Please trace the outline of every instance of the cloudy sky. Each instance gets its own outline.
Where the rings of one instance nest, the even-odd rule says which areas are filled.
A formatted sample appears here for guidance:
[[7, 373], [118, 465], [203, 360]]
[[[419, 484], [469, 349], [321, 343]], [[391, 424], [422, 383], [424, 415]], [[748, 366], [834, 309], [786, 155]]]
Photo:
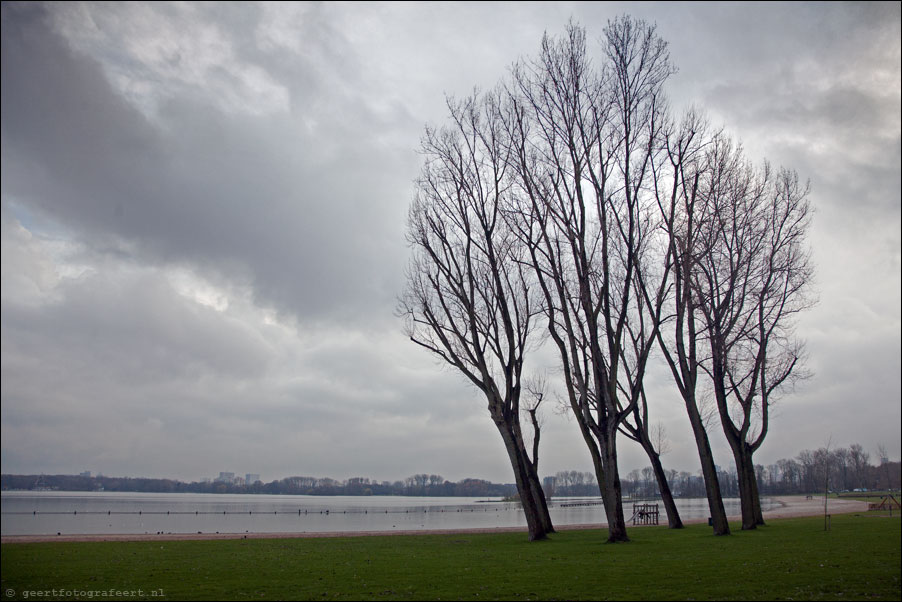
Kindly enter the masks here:
[[[500, 439], [477, 392], [406, 339], [394, 312], [409, 252], [404, 239], [406, 213], [421, 160], [416, 151], [425, 125], [445, 121], [445, 97], [493, 86], [517, 58], [536, 54], [543, 32], [560, 34], [572, 16], [597, 41], [607, 20], [625, 12], [656, 23], [679, 70], [667, 86], [675, 108], [694, 103], [743, 141], [750, 156], [795, 169], [810, 182], [815, 217], [810, 239], [820, 302], [801, 322], [813, 377], [781, 400], [758, 461], [764, 465], [806, 449], [860, 443], [876, 457], [878, 444], [900, 456], [900, 3], [706, 4], [468, 3], [464, 4], [2, 3], [2, 471], [6, 473], [72, 473], [89, 470], [106, 474], [197, 479], [224, 471], [259, 473], [265, 481], [291, 475], [400, 479], [418, 472], [513, 481]], [[574, 422], [549, 410], [545, 417], [540, 473], [592, 467]], [[699, 469], [686, 420], [675, 392], [664, 379], [654, 387], [656, 411], [672, 442], [664, 465], [681, 471]], [[623, 441], [621, 471], [646, 465], [640, 449]], [[718, 463], [731, 463], [723, 434], [713, 433]]]

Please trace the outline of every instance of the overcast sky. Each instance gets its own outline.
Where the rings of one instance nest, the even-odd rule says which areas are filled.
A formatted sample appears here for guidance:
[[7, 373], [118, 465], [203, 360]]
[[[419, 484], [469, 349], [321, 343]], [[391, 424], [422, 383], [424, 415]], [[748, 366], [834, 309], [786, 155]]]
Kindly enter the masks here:
[[[421, 472], [513, 482], [504, 447], [476, 390], [405, 338], [394, 312], [409, 254], [404, 238], [406, 214], [421, 161], [416, 149], [425, 126], [445, 121], [445, 97], [495, 85], [517, 58], [536, 54], [543, 32], [560, 35], [571, 17], [585, 27], [594, 49], [608, 19], [624, 13], [656, 23], [679, 70], [667, 87], [675, 108], [694, 103], [743, 141], [750, 157], [793, 168], [810, 183], [815, 215], [810, 239], [820, 302], [800, 323], [813, 377], [780, 401], [757, 462], [766, 465], [805, 449], [861, 443], [876, 458], [879, 443], [900, 459], [900, 3], [722, 4], [469, 3], [465, 4], [35, 3], [2, 3], [2, 471], [6, 473], [77, 473], [197, 479], [224, 471], [259, 473], [265, 481], [292, 475], [397, 479]], [[696, 472], [699, 465], [679, 396], [664, 378], [653, 385], [655, 409], [671, 440], [665, 467]], [[549, 410], [545, 417], [540, 474], [592, 466], [575, 423]], [[647, 465], [640, 448], [622, 440], [621, 472]], [[712, 434], [718, 464], [732, 462], [721, 431]]]

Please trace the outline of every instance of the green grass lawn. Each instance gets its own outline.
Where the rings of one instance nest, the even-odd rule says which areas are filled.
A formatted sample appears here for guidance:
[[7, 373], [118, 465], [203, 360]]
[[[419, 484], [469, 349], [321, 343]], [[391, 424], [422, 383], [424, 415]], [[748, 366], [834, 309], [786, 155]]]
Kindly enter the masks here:
[[659, 526], [630, 529], [630, 544], [605, 544], [603, 531], [565, 531], [547, 541], [529, 543], [521, 533], [393, 536], [355, 538], [224, 540], [212, 541], [7, 544], [2, 546], [2, 580], [5, 600], [38, 599], [112, 599], [133, 598], [181, 600], [331, 600], [335, 599], [478, 600], [654, 600], [665, 599], [812, 600], [838, 599], [900, 600], [900, 583], [900, 519], [863, 515], [833, 515], [830, 531], [824, 531], [824, 517], [776, 520], [755, 531], [741, 532], [735, 524], [733, 536], [716, 538], [706, 525], [693, 525], [677, 532]]

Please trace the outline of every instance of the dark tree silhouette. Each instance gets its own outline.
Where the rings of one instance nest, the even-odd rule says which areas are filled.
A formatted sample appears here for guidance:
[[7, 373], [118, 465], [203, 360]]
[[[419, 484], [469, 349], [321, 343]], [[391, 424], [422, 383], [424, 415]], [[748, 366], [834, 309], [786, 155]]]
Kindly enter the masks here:
[[594, 69], [587, 54], [584, 30], [571, 24], [562, 39], [544, 38], [539, 58], [516, 66], [510, 91], [513, 108], [507, 113], [522, 192], [517, 222], [523, 239], [528, 241], [532, 265], [543, 294], [550, 337], [559, 351], [567, 398], [592, 458], [604, 502], [609, 528], [609, 541], [627, 541], [617, 457], [617, 434], [627, 417], [642, 418], [634, 409], [640, 402], [646, 363], [654, 344], [656, 324], [635, 289], [645, 270], [647, 245], [653, 226], [655, 162], [660, 160], [665, 119], [662, 85], [672, 72], [665, 43], [657, 37], [653, 26], [624, 17], [608, 24], [602, 46], [605, 61], [602, 69]]
[[526, 264], [527, 251], [522, 242], [506, 224], [502, 208], [511, 192], [509, 148], [500, 116], [498, 96], [489, 94], [449, 103], [451, 125], [437, 130], [427, 129], [422, 145], [425, 165], [417, 186], [417, 196], [410, 210], [408, 238], [415, 251], [400, 307], [410, 338], [462, 373], [486, 398], [490, 414], [502, 438], [509, 457], [527, 521], [530, 540], [543, 539], [553, 529], [536, 467], [538, 457], [529, 458], [520, 424], [523, 363], [540, 308], [533, 288], [534, 276]]

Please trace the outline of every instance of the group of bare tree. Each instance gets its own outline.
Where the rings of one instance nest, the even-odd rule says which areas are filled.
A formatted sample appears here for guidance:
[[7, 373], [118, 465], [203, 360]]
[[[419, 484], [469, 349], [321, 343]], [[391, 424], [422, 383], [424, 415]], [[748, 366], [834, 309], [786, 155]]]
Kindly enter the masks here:
[[[879, 464], [870, 464], [871, 454], [856, 442], [847, 448], [843, 447], [832, 448], [824, 447], [814, 450], [803, 450], [794, 458], [784, 458], [766, 466], [759, 464], [754, 467], [759, 491], [765, 495], [810, 494], [864, 492], [898, 490], [902, 481], [902, 463], [890, 461], [883, 446], [878, 446]], [[660, 493], [654, 480], [652, 466], [647, 466], [641, 469], [634, 469], [623, 480], [623, 490], [626, 496], [643, 498], [658, 497]], [[702, 476], [683, 471], [667, 470], [667, 480], [675, 495], [681, 497], [700, 497], [705, 495], [704, 482]], [[739, 476], [735, 466], [717, 467], [718, 479], [725, 497], [739, 496]]]
[[878, 449], [879, 463], [875, 465], [870, 464], [870, 454], [857, 443], [846, 448], [842, 447], [831, 449], [826, 447], [815, 450], [803, 450], [796, 458], [782, 459], [771, 465], [757, 467], [758, 479], [763, 490], [768, 493], [799, 493], [861, 491], [900, 489], [900, 462], [890, 462], [882, 446]]
[[[638, 442], [647, 453], [672, 528], [681, 525], [649, 420], [650, 410], [644, 380], [652, 356], [664, 357], [686, 409], [701, 461], [715, 534], [729, 533], [709, 439], [710, 422], [700, 404], [713, 399], [739, 475], [744, 529], [762, 523], [752, 456], [764, 440], [774, 396], [799, 375], [800, 346], [792, 332], [793, 316], [809, 304], [806, 288], [811, 270], [804, 245], [809, 218], [806, 188], [792, 171], [751, 165], [739, 145], [693, 110], [675, 120], [664, 93], [664, 83], [674, 71], [666, 44], [647, 23], [622, 16], [606, 26], [598, 54], [590, 54], [583, 28], [571, 24], [559, 39], [545, 35], [538, 57], [519, 61], [496, 89], [449, 102], [450, 123], [425, 132], [422, 147], [425, 163], [409, 215], [409, 240], [414, 251], [399, 309], [411, 339], [457, 369], [484, 394], [511, 461], [532, 540], [553, 531], [538, 473], [538, 405], [546, 394], [523, 374], [529, 352], [547, 340], [557, 352], [559, 378], [554, 385], [572, 414], [591, 457], [608, 519], [609, 541], [627, 541], [617, 446], [620, 434]], [[534, 433], [531, 446], [520, 425], [522, 413], [530, 415]]]
[[559, 471], [552, 477], [546, 477], [543, 481], [546, 494], [550, 497], [593, 496], [598, 494], [599, 488], [594, 473], [571, 470], [569, 471]]

